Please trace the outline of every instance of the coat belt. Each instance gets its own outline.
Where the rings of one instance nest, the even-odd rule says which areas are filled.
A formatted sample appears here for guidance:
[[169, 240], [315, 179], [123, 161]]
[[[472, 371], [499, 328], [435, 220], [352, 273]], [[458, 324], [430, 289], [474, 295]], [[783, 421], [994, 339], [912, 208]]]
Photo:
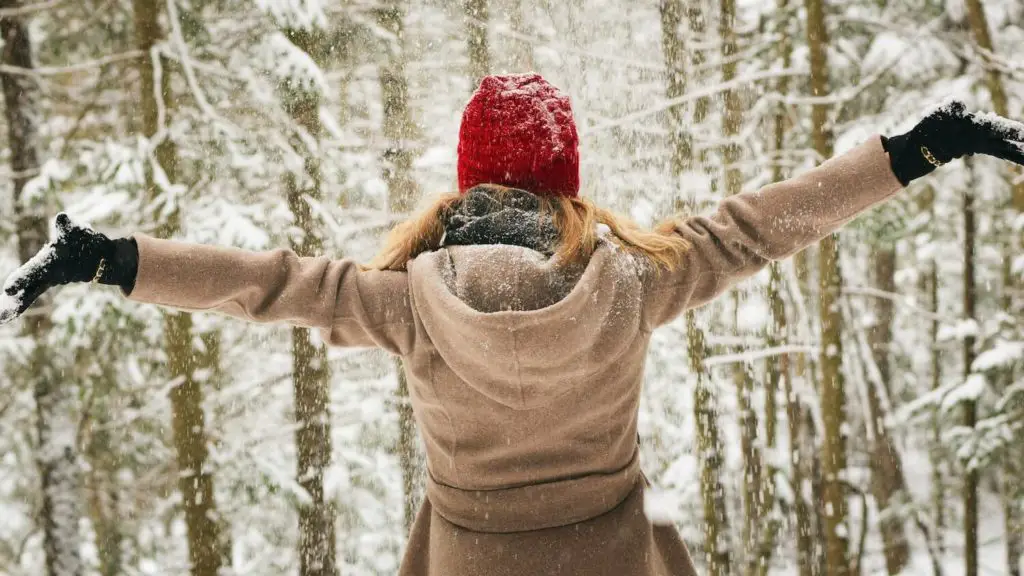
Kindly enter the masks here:
[[509, 488], [481, 490], [464, 489], [439, 483], [428, 473], [426, 495], [437, 513], [451, 523], [477, 532], [502, 533], [528, 531], [563, 526], [591, 519], [607, 512], [625, 500], [641, 476], [638, 450], [626, 466], [616, 472], [592, 474], [574, 478]]

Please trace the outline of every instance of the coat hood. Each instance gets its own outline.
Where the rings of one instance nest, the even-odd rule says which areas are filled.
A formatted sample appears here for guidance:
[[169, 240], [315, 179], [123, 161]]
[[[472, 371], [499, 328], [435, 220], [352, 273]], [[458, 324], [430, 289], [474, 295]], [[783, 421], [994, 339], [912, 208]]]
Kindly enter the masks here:
[[595, 366], [604, 366], [627, 350], [640, 326], [642, 287], [635, 259], [608, 240], [602, 240], [587, 264], [565, 267], [555, 259], [527, 247], [500, 244], [451, 246], [419, 255], [408, 267], [412, 298], [427, 334], [446, 364], [466, 383], [490, 399], [517, 410], [537, 408], [588, 380]]

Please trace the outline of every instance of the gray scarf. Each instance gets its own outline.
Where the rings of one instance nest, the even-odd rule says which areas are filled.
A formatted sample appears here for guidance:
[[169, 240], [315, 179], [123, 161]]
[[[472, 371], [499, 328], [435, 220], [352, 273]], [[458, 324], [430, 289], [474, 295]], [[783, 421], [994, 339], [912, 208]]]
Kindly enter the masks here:
[[550, 256], [554, 253], [558, 243], [558, 234], [550, 214], [541, 212], [538, 197], [527, 191], [516, 189], [501, 189], [492, 185], [479, 185], [468, 191], [449, 219], [441, 245], [505, 244], [526, 247]]

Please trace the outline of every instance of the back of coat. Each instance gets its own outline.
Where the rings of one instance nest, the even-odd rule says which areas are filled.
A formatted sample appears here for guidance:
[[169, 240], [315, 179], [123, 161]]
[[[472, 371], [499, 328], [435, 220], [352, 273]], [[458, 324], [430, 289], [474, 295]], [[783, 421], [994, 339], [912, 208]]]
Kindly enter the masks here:
[[637, 422], [644, 361], [651, 330], [643, 306], [650, 266], [606, 237], [585, 265], [566, 266], [532, 249], [507, 245], [454, 246], [421, 255], [408, 266], [412, 310], [416, 320], [416, 344], [406, 361], [411, 399], [427, 447], [428, 469], [427, 500], [417, 519], [403, 565], [403, 574], [691, 574], [693, 563], [673, 527], [653, 527], [643, 514], [643, 481], [638, 461]]

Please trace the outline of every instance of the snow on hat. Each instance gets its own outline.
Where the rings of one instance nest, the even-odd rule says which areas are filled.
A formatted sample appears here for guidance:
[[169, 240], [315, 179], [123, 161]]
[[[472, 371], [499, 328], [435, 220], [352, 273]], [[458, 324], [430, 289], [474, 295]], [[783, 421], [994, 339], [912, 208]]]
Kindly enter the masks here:
[[458, 147], [458, 176], [460, 192], [464, 192], [476, 185], [488, 183], [523, 189], [541, 195], [577, 197], [579, 188], [579, 164], [578, 137], [569, 98], [537, 74], [486, 76], [471, 98], [463, 114]]

